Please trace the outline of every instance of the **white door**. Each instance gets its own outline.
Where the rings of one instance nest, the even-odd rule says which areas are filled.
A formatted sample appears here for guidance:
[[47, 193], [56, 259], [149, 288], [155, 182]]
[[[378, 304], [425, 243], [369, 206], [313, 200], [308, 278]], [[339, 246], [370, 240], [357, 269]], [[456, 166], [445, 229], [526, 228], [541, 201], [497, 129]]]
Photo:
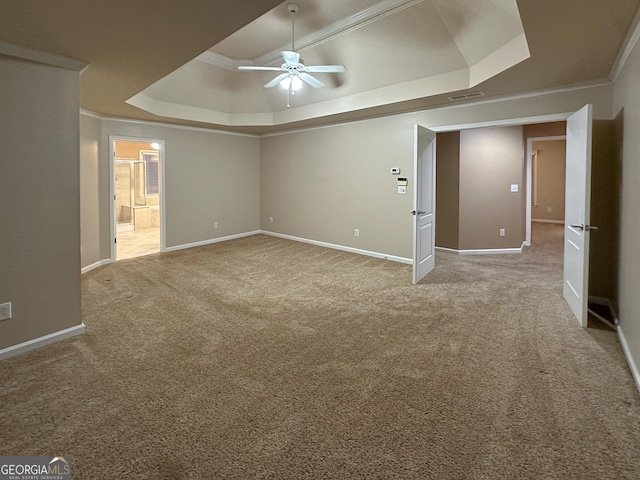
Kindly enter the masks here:
[[587, 328], [589, 259], [591, 167], [592, 139], [592, 105], [587, 105], [567, 119], [566, 152], [565, 232], [564, 241], [564, 274], [563, 293], [566, 300], [581, 326]]
[[414, 217], [413, 258], [413, 284], [417, 283], [433, 270], [435, 261], [435, 174], [436, 136], [435, 132], [415, 124], [414, 131], [414, 192], [413, 213]]

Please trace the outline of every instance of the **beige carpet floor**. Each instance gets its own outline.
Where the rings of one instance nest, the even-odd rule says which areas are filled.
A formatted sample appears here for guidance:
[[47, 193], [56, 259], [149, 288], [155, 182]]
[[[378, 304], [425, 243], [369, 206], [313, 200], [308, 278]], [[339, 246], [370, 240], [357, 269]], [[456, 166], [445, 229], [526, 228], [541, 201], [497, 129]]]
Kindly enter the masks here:
[[419, 286], [410, 285], [410, 266], [261, 235], [198, 248], [122, 261], [91, 272], [83, 276], [83, 305], [87, 334], [0, 363], [0, 455], [72, 455], [76, 479], [640, 479], [640, 399], [614, 331], [580, 328], [562, 298], [561, 231], [545, 226], [535, 231], [534, 245], [521, 255], [463, 256], [438, 252], [436, 270]]

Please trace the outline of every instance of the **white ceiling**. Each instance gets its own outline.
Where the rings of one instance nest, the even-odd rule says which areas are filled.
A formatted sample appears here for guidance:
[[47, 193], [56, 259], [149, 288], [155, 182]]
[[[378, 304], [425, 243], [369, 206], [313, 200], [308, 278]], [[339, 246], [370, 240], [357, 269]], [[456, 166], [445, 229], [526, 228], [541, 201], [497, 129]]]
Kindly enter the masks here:
[[[317, 74], [328, 86], [317, 90], [305, 89], [287, 111], [284, 93], [279, 88], [267, 90], [261, 86], [272, 77], [269, 73], [233, 71], [238, 62], [268, 62], [284, 48], [290, 48], [290, 19], [285, 0], [243, 0], [241, 9], [237, 0], [151, 0], [91, 2], [84, 0], [0, 0], [0, 54], [11, 54], [15, 45], [89, 63], [81, 78], [81, 108], [106, 116], [154, 121], [258, 134], [451, 104], [451, 94], [483, 91], [486, 98], [567, 86], [606, 82], [631, 28], [637, 26], [638, 0], [418, 0], [405, 2], [393, 0], [297, 0], [301, 8], [296, 17], [296, 43], [306, 64], [342, 63], [348, 70], [342, 74]], [[125, 103], [134, 96], [145, 109]], [[524, 37], [529, 51], [528, 59], [522, 50]], [[484, 58], [485, 52], [498, 49], [498, 54]]]
[[211, 49], [155, 83], [128, 101], [132, 104], [158, 115], [230, 125], [276, 125], [349, 112], [470, 88], [528, 58], [529, 51], [515, 0], [360, 0], [356, 2], [337, 0], [299, 0], [300, 10], [295, 16], [294, 45], [307, 65], [328, 64], [344, 64], [348, 71], [340, 74], [313, 74], [327, 85], [323, 88], [315, 89], [305, 85], [291, 100], [289, 109], [286, 91], [280, 88], [267, 89], [262, 86], [276, 76], [275, 72], [250, 72], [237, 70], [238, 65], [278, 66], [283, 63], [280, 51], [292, 49], [292, 16], [285, 2], [215, 45]]

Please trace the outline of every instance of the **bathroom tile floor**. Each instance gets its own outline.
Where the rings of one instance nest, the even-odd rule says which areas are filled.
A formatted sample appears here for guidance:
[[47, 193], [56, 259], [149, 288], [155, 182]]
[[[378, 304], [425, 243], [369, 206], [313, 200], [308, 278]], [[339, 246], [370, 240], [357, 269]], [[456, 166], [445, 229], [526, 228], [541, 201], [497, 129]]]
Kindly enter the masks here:
[[160, 252], [160, 232], [159, 228], [150, 228], [146, 229], [126, 231], [117, 233], [117, 260], [121, 260]]

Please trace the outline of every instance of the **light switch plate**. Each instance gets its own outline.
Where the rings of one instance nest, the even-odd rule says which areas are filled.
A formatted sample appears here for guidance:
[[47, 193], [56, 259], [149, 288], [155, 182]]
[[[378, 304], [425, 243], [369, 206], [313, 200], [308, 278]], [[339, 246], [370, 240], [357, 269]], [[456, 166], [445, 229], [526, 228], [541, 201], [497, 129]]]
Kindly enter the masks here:
[[511, 192], [518, 192], [519, 188], [518, 184], [511, 184]]
[[406, 194], [406, 186], [398, 186], [397, 188], [398, 194]]

